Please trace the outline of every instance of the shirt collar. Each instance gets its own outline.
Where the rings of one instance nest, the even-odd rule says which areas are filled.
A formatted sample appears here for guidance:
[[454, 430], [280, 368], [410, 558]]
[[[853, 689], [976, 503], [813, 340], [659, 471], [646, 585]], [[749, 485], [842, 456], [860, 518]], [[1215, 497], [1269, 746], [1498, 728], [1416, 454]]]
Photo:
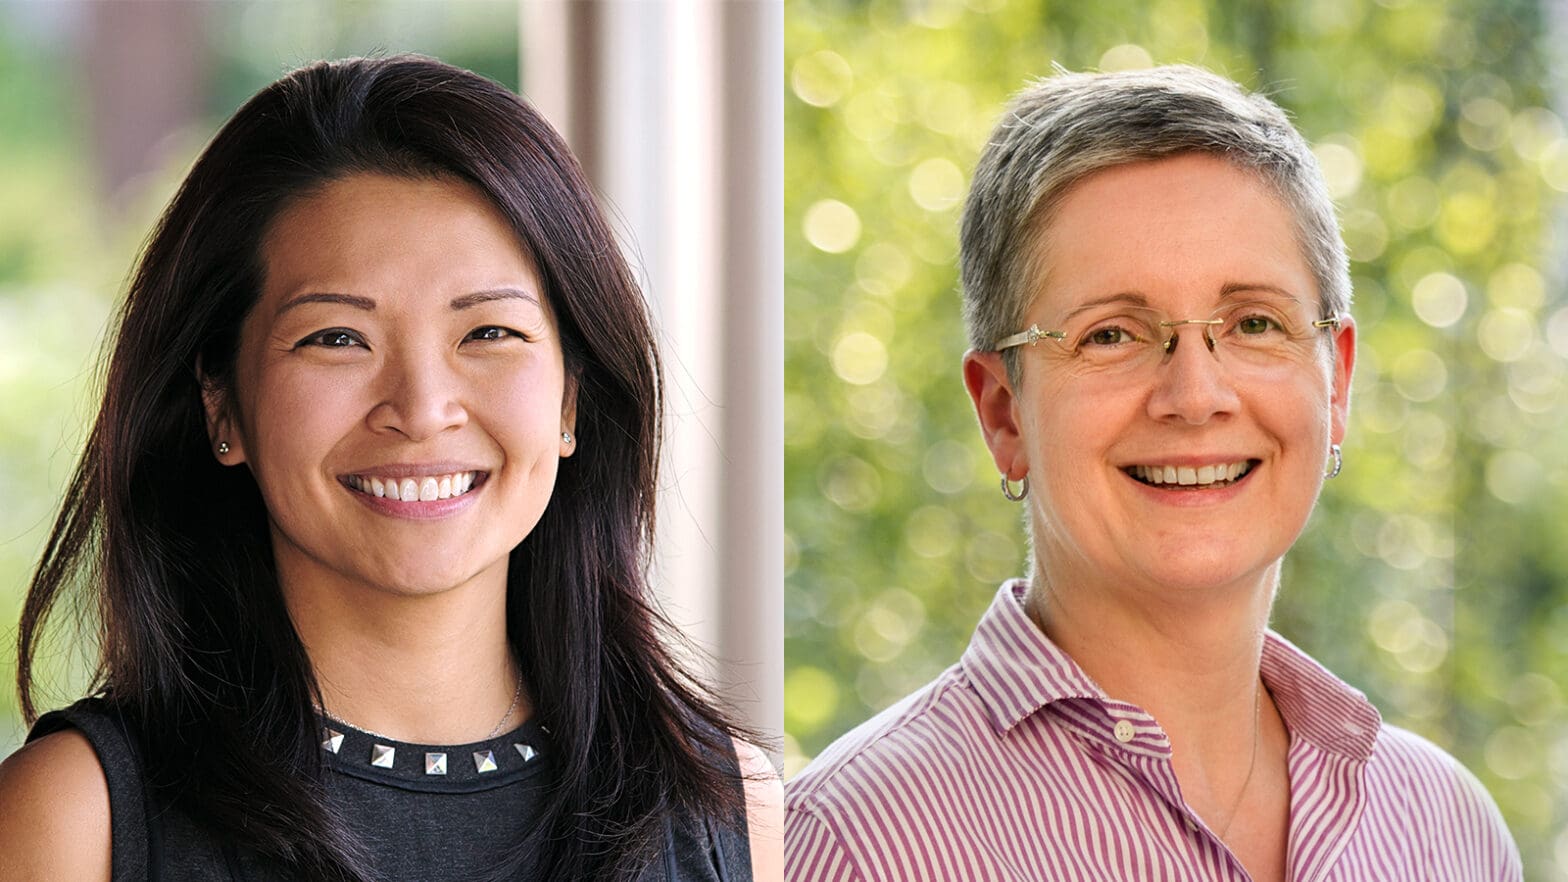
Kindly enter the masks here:
[[[1023, 580], [1004, 582], [979, 624], [959, 663], [982, 702], [993, 727], [1002, 735], [1045, 706], [1066, 699], [1110, 700], [1103, 690], [1035, 625], [1024, 611], [1023, 598], [1029, 584]], [[1382, 721], [1378, 713], [1361, 692], [1349, 686], [1283, 638], [1272, 632], [1266, 633], [1260, 672], [1292, 737], [1306, 740], [1323, 749], [1364, 760], [1370, 756]]]
[[1104, 701], [1109, 698], [1069, 655], [1054, 644], [1024, 612], [1023, 598], [1029, 584], [1023, 580], [1012, 580], [1003, 584], [979, 623], [960, 663], [983, 703], [993, 725], [999, 733], [1007, 731], [1043, 707], [1060, 700], [1077, 698]]
[[1382, 722], [1380, 714], [1362, 692], [1345, 683], [1301, 650], [1270, 630], [1266, 633], [1261, 663], [1261, 674], [1292, 737], [1306, 740], [1321, 748], [1357, 760], [1365, 760], [1371, 756]]

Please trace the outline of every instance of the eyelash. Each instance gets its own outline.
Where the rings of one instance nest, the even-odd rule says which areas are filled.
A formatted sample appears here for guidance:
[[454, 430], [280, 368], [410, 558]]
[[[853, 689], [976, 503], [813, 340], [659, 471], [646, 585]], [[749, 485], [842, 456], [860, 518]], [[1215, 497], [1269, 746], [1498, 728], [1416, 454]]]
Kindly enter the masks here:
[[[365, 346], [364, 341], [355, 332], [340, 328], [333, 328], [314, 333], [301, 340], [296, 344], [296, 348], [311, 346], [340, 349], [348, 348], [352, 345]], [[324, 342], [327, 338], [346, 338], [351, 341], [351, 345], [331, 344]]]
[[[361, 336], [355, 332], [344, 328], [332, 328], [316, 332], [298, 341], [296, 348], [311, 346], [332, 349], [345, 349], [354, 346], [368, 347]], [[527, 340], [526, 335], [507, 327], [494, 325], [487, 325], [476, 328], [465, 336], [462, 342], [495, 342], [513, 338]], [[328, 338], [338, 338], [347, 339], [347, 343], [325, 343]], [[499, 336], [482, 336], [490, 332], [499, 332]]]
[[[522, 334], [512, 329], [501, 326], [491, 325], [478, 327], [465, 336], [464, 341], [476, 340], [481, 341], [496, 341], [511, 338], [526, 339]], [[502, 336], [490, 337], [480, 335], [492, 331], [501, 332]]]

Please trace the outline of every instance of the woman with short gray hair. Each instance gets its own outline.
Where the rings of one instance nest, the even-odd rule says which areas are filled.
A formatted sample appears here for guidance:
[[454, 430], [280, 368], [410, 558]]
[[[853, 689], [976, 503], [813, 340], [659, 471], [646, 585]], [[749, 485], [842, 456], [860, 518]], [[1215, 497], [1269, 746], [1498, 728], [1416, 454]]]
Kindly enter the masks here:
[[1356, 340], [1345, 251], [1320, 169], [1306, 143], [1273, 101], [1195, 67], [1170, 67], [1114, 74], [1064, 74], [1035, 83], [1016, 98], [984, 149], [964, 212], [960, 262], [971, 347], [962, 372], [1007, 499], [1025, 506], [1032, 547], [1031, 578], [1004, 583], [959, 662], [926, 687], [835, 742], [788, 786], [785, 871], [791, 880], [1218, 880], [1521, 880], [1519, 853], [1491, 799], [1472, 775], [1420, 736], [1386, 725], [1368, 700], [1266, 627], [1283, 557], [1303, 529], [1324, 481], [1340, 473]]

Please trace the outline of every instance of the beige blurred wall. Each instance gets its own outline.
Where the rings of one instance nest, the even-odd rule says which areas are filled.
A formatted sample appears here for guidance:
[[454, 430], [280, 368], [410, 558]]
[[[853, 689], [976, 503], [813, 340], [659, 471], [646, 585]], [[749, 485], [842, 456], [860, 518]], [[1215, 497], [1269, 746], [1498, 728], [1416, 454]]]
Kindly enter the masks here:
[[660, 327], [668, 382], [668, 436], [656, 581], [669, 613], [708, 654], [714, 679], [755, 729], [782, 732], [782, 573], [783, 569], [782, 356], [782, 1], [657, 3], [640, 0], [529, 0], [521, 20], [524, 92], [565, 134], [604, 194], [634, 264], [639, 265]]

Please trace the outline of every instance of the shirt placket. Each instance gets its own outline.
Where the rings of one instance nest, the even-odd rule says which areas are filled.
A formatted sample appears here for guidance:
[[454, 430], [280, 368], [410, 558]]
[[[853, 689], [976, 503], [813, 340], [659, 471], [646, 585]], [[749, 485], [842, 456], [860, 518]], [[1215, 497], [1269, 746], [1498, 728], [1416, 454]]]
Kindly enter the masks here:
[[1183, 841], [1194, 871], [1207, 879], [1249, 882], [1251, 877], [1227, 846], [1186, 803], [1171, 760], [1171, 746], [1167, 736], [1152, 716], [1132, 704], [1109, 701], [1098, 704], [1104, 720], [1074, 721], [1073, 727], [1092, 747], [1128, 774], [1171, 813], [1176, 828], [1183, 832]]

